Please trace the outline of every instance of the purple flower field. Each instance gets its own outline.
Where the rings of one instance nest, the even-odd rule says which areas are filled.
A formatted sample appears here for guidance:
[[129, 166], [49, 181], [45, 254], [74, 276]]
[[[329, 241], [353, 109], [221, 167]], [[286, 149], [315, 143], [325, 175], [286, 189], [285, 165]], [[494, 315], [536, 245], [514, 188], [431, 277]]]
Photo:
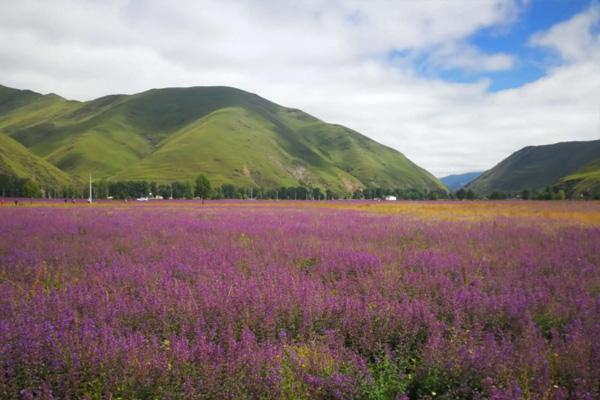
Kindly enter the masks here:
[[[600, 228], [538, 217], [501, 217], [463, 221], [386, 212], [367, 212], [345, 207], [325, 207], [301, 205], [271, 206], [222, 204], [179, 206], [102, 205], [65, 207], [40, 204], [24, 207], [0, 207], [0, 398], [5, 399], [535, 399], [600, 399]], [[599, 203], [585, 205], [587, 213], [600, 213]], [[560, 206], [575, 211], [580, 206], [566, 203]]]

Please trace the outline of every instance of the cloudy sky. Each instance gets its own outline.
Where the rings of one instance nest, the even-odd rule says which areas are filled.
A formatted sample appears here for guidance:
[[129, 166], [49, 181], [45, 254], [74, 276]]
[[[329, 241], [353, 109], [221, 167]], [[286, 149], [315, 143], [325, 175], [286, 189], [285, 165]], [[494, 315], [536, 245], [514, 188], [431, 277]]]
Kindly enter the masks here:
[[54, 92], [68, 98], [86, 100], [112, 93], [133, 93], [156, 87], [226, 85], [248, 90], [283, 105], [300, 108], [328, 122], [341, 123], [398, 150], [437, 176], [487, 169], [523, 146], [574, 140], [600, 139], [600, 3], [596, 0], [376, 0], [354, 1], [330, 0], [274, 1], [262, 0], [86, 1], [54, 0], [50, 1], [0, 0], [0, 84], [47, 93]]

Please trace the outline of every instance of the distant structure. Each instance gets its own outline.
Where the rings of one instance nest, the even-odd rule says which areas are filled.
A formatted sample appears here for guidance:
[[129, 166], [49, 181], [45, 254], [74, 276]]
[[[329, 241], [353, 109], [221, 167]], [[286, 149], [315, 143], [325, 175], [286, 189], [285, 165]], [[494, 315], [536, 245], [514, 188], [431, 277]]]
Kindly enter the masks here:
[[92, 177], [90, 173], [89, 178], [89, 194], [88, 203], [92, 203]]
[[386, 197], [385, 195], [385, 200], [388, 201], [396, 201], [397, 199], [397, 197], [392, 195], [387, 195]]

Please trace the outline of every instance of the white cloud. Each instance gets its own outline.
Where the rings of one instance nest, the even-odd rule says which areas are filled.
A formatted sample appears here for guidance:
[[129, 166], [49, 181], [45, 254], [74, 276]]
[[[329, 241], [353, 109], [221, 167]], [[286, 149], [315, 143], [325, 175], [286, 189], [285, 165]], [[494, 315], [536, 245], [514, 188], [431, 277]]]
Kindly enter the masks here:
[[447, 43], [431, 50], [427, 59], [433, 68], [445, 70], [454, 69], [460, 69], [466, 71], [498, 71], [511, 69], [515, 64], [515, 60], [511, 55], [503, 53], [498, 53], [490, 55], [483, 53], [476, 48], [460, 42]]
[[600, 53], [600, 35], [593, 33], [594, 27], [598, 28], [600, 21], [600, 6], [594, 2], [586, 12], [579, 14], [567, 21], [556, 25], [546, 32], [539, 33], [532, 36], [530, 43], [535, 46], [540, 46], [552, 48], [566, 61], [571, 62], [584, 61], [593, 57], [597, 57]]
[[487, 80], [472, 84], [455, 84], [417, 75], [410, 62], [389, 58], [391, 52], [426, 53], [432, 68], [457, 68], [477, 71], [510, 69], [516, 61], [510, 54], [486, 54], [466, 44], [464, 38], [483, 27], [504, 29], [516, 20], [523, 3], [516, 0], [418, 2], [315, 0], [297, 2], [235, 1], [85, 1], [56, 0], [52, 2], [6, 0], [0, 6], [0, 84], [60, 94], [69, 98], [88, 99], [111, 93], [132, 93], [154, 87], [207, 85], [230, 85], [254, 92], [281, 104], [301, 108], [327, 121], [344, 124], [405, 153], [411, 159], [436, 174], [485, 169], [524, 145], [599, 138], [598, 94], [600, 90], [600, 73], [597, 62], [598, 36], [588, 28], [598, 21], [598, 10], [594, 5], [587, 12], [532, 38], [531, 44], [558, 49], [570, 62], [550, 70], [545, 78], [520, 88], [489, 94]]

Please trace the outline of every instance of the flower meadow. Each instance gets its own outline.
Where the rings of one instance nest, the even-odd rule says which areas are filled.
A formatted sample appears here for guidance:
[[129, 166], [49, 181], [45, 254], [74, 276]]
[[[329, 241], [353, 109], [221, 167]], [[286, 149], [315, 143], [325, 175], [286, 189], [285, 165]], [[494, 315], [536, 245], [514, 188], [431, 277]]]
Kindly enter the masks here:
[[42, 203], [0, 207], [0, 399], [600, 399], [600, 204], [576, 202], [435, 203], [311, 202], [181, 202], [143, 205], [115, 203], [69, 205]]

